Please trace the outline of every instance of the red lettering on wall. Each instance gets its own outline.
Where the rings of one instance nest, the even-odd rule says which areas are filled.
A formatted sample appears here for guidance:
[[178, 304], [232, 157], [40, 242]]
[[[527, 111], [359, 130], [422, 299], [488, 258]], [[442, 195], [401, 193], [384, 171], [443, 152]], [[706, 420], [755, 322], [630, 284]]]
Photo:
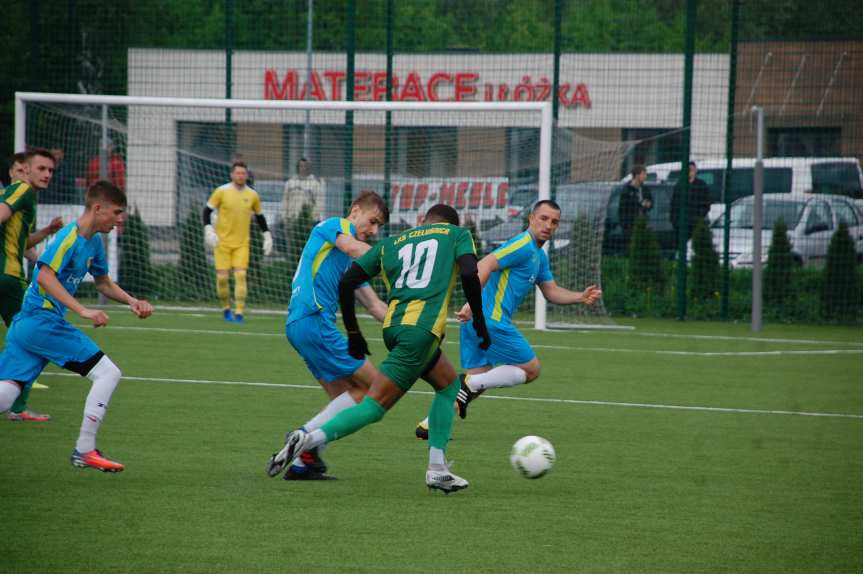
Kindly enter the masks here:
[[497, 207], [500, 208], [506, 207], [508, 202], [508, 182], [502, 182], [498, 184], [497, 193]]
[[576, 85], [574, 93], [571, 100], [570, 105], [577, 107], [580, 105], [586, 108], [591, 108], [591, 102], [587, 87], [585, 84], [581, 83]]
[[414, 209], [420, 209], [428, 196], [429, 192], [429, 187], [427, 183], [423, 183], [416, 186], [416, 193], [414, 197]]
[[453, 82], [452, 75], [445, 72], [435, 72], [430, 78], [428, 82], [427, 92], [429, 101], [439, 101], [437, 93], [437, 85], [442, 82], [451, 83]]
[[425, 95], [419, 75], [415, 72], [410, 72], [406, 79], [400, 95], [399, 100], [404, 101], [425, 101], [426, 99]]
[[371, 87], [369, 84], [369, 80], [371, 76], [371, 73], [366, 71], [356, 71], [354, 76], [355, 80], [354, 87], [354, 101], [365, 101], [370, 100], [368, 96], [371, 92]]
[[337, 101], [342, 99], [341, 88], [341, 83], [345, 80], [346, 72], [335, 70], [329, 70], [324, 72], [324, 77], [328, 79], [330, 84], [330, 89], [331, 99]]
[[442, 183], [440, 187], [438, 198], [438, 202], [451, 206], [453, 206], [455, 202], [455, 183]]
[[469, 207], [473, 209], [480, 207], [482, 199], [482, 194], [484, 186], [483, 182], [473, 182], [470, 187], [469, 200]]
[[271, 99], [281, 100], [290, 99], [296, 99], [297, 79], [296, 73], [293, 69], [287, 72], [283, 81], [279, 85], [278, 74], [275, 70], [269, 69], [265, 71], [264, 85], [264, 99]]
[[375, 72], [372, 77], [372, 100], [377, 101], [386, 101], [386, 79], [387, 75], [386, 72]]
[[469, 182], [460, 182], [457, 186], [457, 191], [455, 207], [458, 209], [463, 209], [465, 206], [465, 194], [469, 187]]
[[473, 96], [476, 94], [477, 90], [475, 83], [479, 77], [479, 73], [469, 72], [460, 72], [455, 74], [455, 101], [463, 101], [468, 96]]
[[401, 192], [401, 201], [399, 207], [403, 210], [407, 210], [411, 209], [414, 188], [413, 184], [403, 184]]

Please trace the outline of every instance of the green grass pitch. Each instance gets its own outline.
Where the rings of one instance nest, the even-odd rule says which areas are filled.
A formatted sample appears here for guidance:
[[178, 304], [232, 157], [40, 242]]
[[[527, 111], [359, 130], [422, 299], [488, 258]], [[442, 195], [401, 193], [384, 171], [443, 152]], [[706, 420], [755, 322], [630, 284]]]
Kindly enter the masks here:
[[[543, 372], [536, 384], [491, 392], [474, 403], [467, 421], [456, 420], [448, 457], [471, 488], [448, 497], [424, 488], [427, 448], [412, 433], [431, 402], [429, 387], [421, 382], [379, 423], [329, 447], [325, 456], [338, 481], [293, 484], [264, 475], [267, 457], [280, 446], [283, 433], [310, 418], [326, 400], [283, 335], [283, 317], [251, 315], [246, 325], [227, 325], [214, 313], [162, 311], [143, 322], [122, 310], [113, 308], [107, 329], [85, 329], [125, 372], [97, 441], [101, 449], [128, 466], [117, 476], [73, 468], [69, 463], [89, 382], [50, 367], [39, 380], [51, 388], [33, 391], [30, 405], [55, 417], [46, 424], [0, 422], [1, 572], [473, 572], [646, 572], [669, 573], [716, 572], [863, 572], [863, 334], [859, 328], [771, 326], [753, 337], [746, 325], [637, 321], [633, 332], [525, 332], [542, 360]], [[559, 461], [546, 477], [533, 481], [521, 478], [509, 467], [509, 448], [526, 433], [544, 436], [555, 445]], [[377, 326], [365, 322], [375, 362], [386, 355]], [[451, 325], [444, 348], [457, 365], [457, 329]]]

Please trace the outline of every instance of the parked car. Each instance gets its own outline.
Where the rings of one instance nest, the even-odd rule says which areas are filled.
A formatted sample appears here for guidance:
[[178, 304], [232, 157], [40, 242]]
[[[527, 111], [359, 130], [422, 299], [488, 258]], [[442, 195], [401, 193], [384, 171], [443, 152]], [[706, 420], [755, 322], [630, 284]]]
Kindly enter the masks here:
[[[763, 196], [762, 248], [761, 259], [766, 263], [775, 224], [781, 219], [785, 222], [795, 261], [802, 265], [823, 265], [833, 235], [841, 222], [845, 222], [854, 241], [859, 260], [863, 262], [863, 214], [848, 197], [836, 195], [809, 195], [802, 197], [776, 196]], [[753, 197], [745, 197], [733, 202], [730, 212], [729, 259], [731, 267], [751, 267], [754, 259], [752, 250], [753, 242]], [[719, 254], [723, 253], [723, 217], [711, 224], [714, 246]], [[689, 252], [691, 257], [692, 249], [690, 241]]]
[[[618, 182], [584, 182], [557, 186], [556, 199], [562, 210], [561, 225], [554, 237], [551, 248], [562, 248], [569, 244], [573, 224], [581, 214], [593, 221], [603, 221], [603, 254], [624, 253], [623, 234], [618, 217], [619, 199], [625, 185]], [[654, 205], [648, 215], [648, 225], [656, 234], [664, 254], [669, 255], [673, 254], [676, 244], [670, 220], [670, 204], [673, 187], [666, 184], [645, 183], [654, 198]], [[509, 220], [480, 233], [483, 251], [489, 252], [526, 228], [526, 217], [536, 200], [536, 191], [530, 198], [525, 191], [518, 197], [523, 209]]]
[[[839, 194], [863, 201], [863, 171], [857, 158], [827, 158], [781, 157], [764, 159], [764, 193], [801, 195], [810, 194]], [[697, 160], [698, 176], [707, 184], [711, 195], [711, 207], [709, 218], [712, 222], [725, 211], [722, 196], [725, 181], [726, 159]], [[730, 192], [731, 202], [753, 194], [753, 185], [755, 158], [733, 158]], [[673, 185], [680, 177], [680, 162], [647, 165], [648, 179]]]

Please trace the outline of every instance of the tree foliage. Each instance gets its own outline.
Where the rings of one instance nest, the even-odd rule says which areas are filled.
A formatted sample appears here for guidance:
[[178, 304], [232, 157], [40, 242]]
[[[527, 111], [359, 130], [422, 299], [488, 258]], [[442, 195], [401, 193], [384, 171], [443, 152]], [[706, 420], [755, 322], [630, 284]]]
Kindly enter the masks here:
[[118, 282], [122, 288], [134, 296], [141, 297], [148, 296], [154, 291], [152, 266], [150, 260], [150, 253], [149, 232], [140, 215], [139, 211], [135, 209], [130, 212], [124, 226], [123, 232], [119, 239], [119, 255]]
[[704, 220], [699, 220], [693, 232], [692, 245], [693, 249], [692, 268], [692, 277], [690, 293], [693, 300], [701, 302], [715, 298], [718, 293], [720, 267], [718, 254], [713, 244], [712, 235]]
[[781, 312], [783, 306], [790, 303], [791, 297], [794, 292], [792, 282], [794, 262], [791, 243], [787, 234], [787, 226], [781, 218], [773, 227], [772, 238], [768, 253], [768, 258], [764, 276], [764, 301], [766, 306], [777, 312]]
[[846, 223], [842, 222], [832, 238], [828, 250], [821, 300], [823, 313], [827, 318], [840, 321], [853, 321], [856, 317], [858, 297], [858, 284], [856, 271], [857, 257], [854, 241], [850, 234]]
[[656, 292], [661, 291], [664, 287], [666, 280], [661, 263], [661, 255], [659, 243], [655, 233], [648, 227], [646, 216], [642, 214], [636, 218], [629, 246], [629, 256], [628, 279], [630, 288], [638, 290], [650, 290]]

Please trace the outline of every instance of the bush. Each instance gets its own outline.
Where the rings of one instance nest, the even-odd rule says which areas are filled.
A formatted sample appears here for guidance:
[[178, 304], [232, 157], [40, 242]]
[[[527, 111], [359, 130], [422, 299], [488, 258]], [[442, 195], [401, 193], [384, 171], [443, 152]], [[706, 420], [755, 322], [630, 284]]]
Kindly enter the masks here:
[[629, 247], [629, 265], [628, 278], [630, 288], [641, 291], [649, 290], [655, 292], [660, 292], [664, 290], [667, 278], [663, 271], [661, 254], [658, 240], [655, 234], [647, 225], [647, 218], [641, 214], [635, 221]]
[[712, 234], [703, 220], [698, 222], [694, 230], [692, 240], [693, 251], [692, 266], [692, 277], [690, 289], [690, 294], [694, 302], [705, 302], [717, 299], [719, 274], [720, 270], [719, 263], [719, 258], [712, 241]]
[[125, 223], [123, 231], [119, 238], [119, 256], [118, 283], [125, 290], [131, 294], [142, 297], [149, 296], [154, 293], [154, 278], [150, 258], [149, 232], [140, 215], [139, 211], [136, 209], [131, 211]]
[[193, 209], [181, 220], [180, 229], [180, 257], [177, 275], [177, 293], [172, 295], [181, 299], [198, 300], [208, 300], [216, 298], [214, 286], [215, 280], [214, 273], [207, 261], [203, 233], [203, 226], [198, 214]]
[[787, 228], [784, 221], [780, 219], [773, 228], [772, 240], [768, 253], [768, 258], [764, 276], [764, 303], [769, 315], [778, 315], [782, 314], [786, 305], [791, 303], [793, 291], [792, 273], [795, 262], [793, 257], [791, 244], [787, 234]]
[[825, 317], [830, 320], [847, 321], [853, 321], [857, 316], [858, 286], [856, 267], [857, 259], [854, 241], [849, 234], [847, 224], [843, 222], [834, 234], [829, 245], [826, 264], [824, 272], [824, 281], [821, 292], [821, 307]]

